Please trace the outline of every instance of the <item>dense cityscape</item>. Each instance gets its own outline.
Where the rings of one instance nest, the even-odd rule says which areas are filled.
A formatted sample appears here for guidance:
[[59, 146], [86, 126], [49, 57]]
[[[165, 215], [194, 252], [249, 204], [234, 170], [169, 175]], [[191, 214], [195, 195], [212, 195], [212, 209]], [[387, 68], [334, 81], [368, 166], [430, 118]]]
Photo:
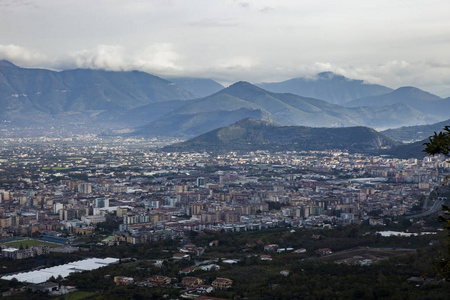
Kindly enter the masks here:
[[[176, 240], [176, 250], [166, 254], [167, 259], [184, 264], [194, 258], [204, 257], [206, 269], [220, 269], [220, 265], [208, 259], [208, 251], [220, 242], [214, 238], [217, 234], [270, 231], [285, 228], [292, 230], [321, 230], [311, 236], [318, 241], [323, 237], [322, 230], [354, 226], [374, 228], [382, 235], [399, 234], [407, 236], [436, 232], [436, 225], [430, 226], [424, 219], [440, 210], [450, 193], [442, 186], [450, 171], [450, 163], [442, 156], [427, 156], [423, 160], [364, 155], [341, 150], [290, 152], [259, 151], [244, 153], [233, 152], [217, 154], [203, 153], [177, 153], [165, 152], [155, 146], [158, 140], [101, 138], [90, 136], [74, 138], [3, 139], [0, 154], [0, 179], [2, 258], [15, 261], [60, 253], [88, 253], [99, 254], [91, 249], [98, 246], [114, 248], [123, 245], [150, 245]], [[268, 238], [263, 244], [260, 260], [272, 260], [271, 253], [295, 253], [308, 257], [326, 256], [343, 247], [295, 247], [297, 243], [272, 244]], [[202, 278], [193, 283], [179, 282], [180, 286], [200, 289], [183, 293], [194, 299], [201, 289], [227, 289], [232, 286], [233, 279], [219, 277], [219, 282], [210, 282], [209, 288]], [[49, 286], [49, 277], [68, 276], [49, 272], [38, 280], [18, 274], [11, 274], [2, 278]], [[129, 285], [136, 278], [115, 276], [114, 283]], [[360, 264], [371, 264], [379, 259], [361, 257], [355, 261]], [[24, 241], [37, 240], [50, 243], [24, 247]], [[386, 228], [405, 228], [412, 233], [388, 232]], [[196, 236], [207, 237], [202, 245], [193, 245]], [[152, 284], [169, 286], [170, 277], [164, 276], [166, 283]], [[231, 265], [240, 260], [227, 259]], [[109, 263], [124, 257], [122, 253]], [[182, 276], [187, 282], [193, 276]], [[248, 242], [246, 246], [252, 248], [255, 244]], [[59, 294], [65, 290], [57, 288]]]

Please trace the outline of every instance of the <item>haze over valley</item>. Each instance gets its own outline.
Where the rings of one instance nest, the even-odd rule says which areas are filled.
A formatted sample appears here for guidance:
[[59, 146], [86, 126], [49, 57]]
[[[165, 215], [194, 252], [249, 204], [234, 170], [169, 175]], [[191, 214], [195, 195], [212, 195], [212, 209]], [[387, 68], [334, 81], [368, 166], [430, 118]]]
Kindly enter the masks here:
[[403, 87], [395, 90], [379, 85], [368, 84], [361, 80], [350, 79], [330, 72], [317, 74], [315, 78], [297, 78], [286, 82], [257, 85], [242, 81], [225, 88], [211, 79], [185, 78], [165, 79], [143, 72], [134, 71], [126, 72], [80, 69], [57, 72], [51, 70], [22, 68], [4, 60], [0, 63], [2, 136], [9, 136], [18, 130], [23, 134], [37, 137], [63, 133], [68, 135], [89, 134], [153, 137], [191, 138], [221, 127], [227, 126], [246, 118], [267, 121], [277, 126], [341, 127], [364, 126], [380, 130], [409, 126], [433, 124], [447, 119], [450, 108], [450, 97], [445, 99], [414, 87]]

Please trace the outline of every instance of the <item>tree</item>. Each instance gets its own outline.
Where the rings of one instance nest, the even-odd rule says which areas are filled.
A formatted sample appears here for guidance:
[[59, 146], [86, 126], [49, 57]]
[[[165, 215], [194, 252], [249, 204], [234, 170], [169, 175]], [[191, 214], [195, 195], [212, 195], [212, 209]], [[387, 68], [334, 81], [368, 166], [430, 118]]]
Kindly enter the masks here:
[[16, 277], [14, 277], [10, 280], [9, 285], [9, 287], [14, 288], [18, 287], [19, 285], [20, 287], [20, 283]]
[[429, 142], [423, 143], [426, 147], [423, 151], [431, 155], [442, 154], [448, 157], [449, 157], [450, 151], [450, 126], [445, 126], [441, 132], [437, 133], [435, 131], [434, 135], [429, 137]]
[[[447, 157], [450, 157], [450, 126], [445, 126], [441, 132], [437, 133], [435, 131], [434, 135], [429, 137], [429, 142], [423, 143], [426, 147], [423, 151], [431, 155], [441, 154]], [[438, 263], [438, 268], [442, 274], [446, 279], [450, 279], [450, 207], [443, 204], [442, 209], [444, 213], [443, 215], [438, 217], [439, 221], [440, 221], [444, 224], [444, 228], [447, 229], [448, 236], [446, 253], [445, 257]], [[448, 178], [447, 176], [446, 184], [448, 184]]]

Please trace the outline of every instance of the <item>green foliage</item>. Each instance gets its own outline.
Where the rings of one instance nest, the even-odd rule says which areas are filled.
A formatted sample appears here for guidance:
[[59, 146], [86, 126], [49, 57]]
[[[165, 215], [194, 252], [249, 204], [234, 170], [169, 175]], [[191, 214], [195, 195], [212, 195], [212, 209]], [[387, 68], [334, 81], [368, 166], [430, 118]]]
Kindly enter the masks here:
[[15, 278], [12, 278], [9, 282], [9, 287], [14, 288], [15, 288], [21, 285], [19, 281], [18, 282], [17, 278], [13, 277]]
[[92, 296], [96, 295], [96, 294], [92, 292], [80, 291], [76, 291], [76, 292], [61, 296], [57, 299], [68, 300], [76, 300], [89, 299], [93, 299]]
[[450, 152], [450, 126], [445, 126], [441, 132], [437, 133], [435, 132], [433, 136], [429, 137], [429, 142], [423, 143], [426, 147], [423, 151], [431, 155], [442, 154], [448, 157]]
[[[445, 126], [441, 132], [437, 133], [435, 131], [434, 135], [429, 138], [429, 142], [423, 144], [427, 147], [423, 151], [431, 155], [442, 154], [449, 158], [450, 150], [450, 126]], [[439, 217], [439, 221], [443, 223], [443, 227], [447, 230], [448, 237], [446, 247], [446, 252], [443, 258], [438, 263], [438, 268], [441, 273], [446, 279], [450, 279], [450, 215], [450, 208], [444, 204], [442, 208], [444, 215]], [[446, 183], [448, 184], [448, 179]]]

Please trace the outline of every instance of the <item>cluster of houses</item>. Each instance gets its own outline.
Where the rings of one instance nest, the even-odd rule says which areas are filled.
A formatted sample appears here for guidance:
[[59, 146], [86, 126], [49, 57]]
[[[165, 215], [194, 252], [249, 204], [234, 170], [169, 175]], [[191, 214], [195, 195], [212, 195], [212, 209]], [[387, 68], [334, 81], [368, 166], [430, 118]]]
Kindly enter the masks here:
[[[185, 294], [194, 293], [209, 293], [215, 290], [223, 290], [231, 288], [233, 283], [232, 279], [218, 277], [213, 281], [212, 281], [210, 285], [205, 283], [205, 280], [201, 279], [197, 277], [189, 276], [185, 276], [178, 285], [186, 289], [181, 292]], [[162, 287], [166, 287], [174, 283], [172, 278], [166, 276], [158, 275], [154, 275], [142, 281], [135, 282], [133, 278], [124, 276], [115, 276], [114, 281], [116, 285], [124, 285], [135, 284], [139, 286], [153, 287], [155, 286]]]
[[6, 259], [10, 259], [17, 260], [35, 257], [41, 255], [46, 254], [50, 252], [50, 248], [48, 246], [40, 245], [34, 245], [29, 247], [23, 248], [24, 247], [19, 248], [7, 246], [1, 246], [1, 258]]

